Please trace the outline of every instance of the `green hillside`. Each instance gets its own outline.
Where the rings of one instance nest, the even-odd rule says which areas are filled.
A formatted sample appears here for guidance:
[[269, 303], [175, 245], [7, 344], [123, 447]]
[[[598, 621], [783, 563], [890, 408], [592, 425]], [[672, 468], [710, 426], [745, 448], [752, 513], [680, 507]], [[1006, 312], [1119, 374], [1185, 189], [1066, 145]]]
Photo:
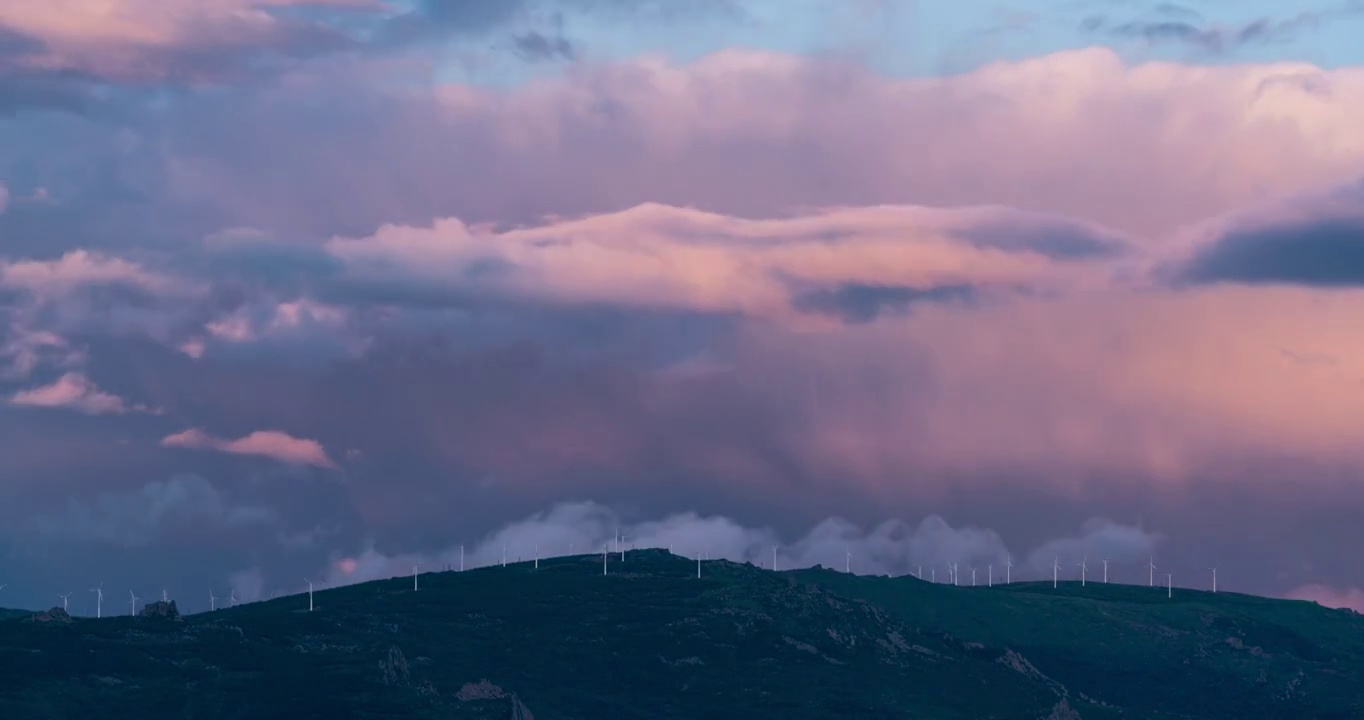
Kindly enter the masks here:
[[107, 718], [405, 717], [456, 718], [984, 718], [1364, 717], [1351, 687], [1364, 687], [1364, 622], [1357, 616], [1301, 603], [1177, 591], [1173, 601], [1146, 589], [1117, 586], [954, 588], [906, 579], [856, 577], [820, 569], [778, 574], [724, 561], [707, 562], [700, 580], [694, 562], [659, 551], [633, 551], [602, 577], [600, 556], [582, 556], [471, 571], [423, 575], [417, 593], [407, 577], [318, 592], [313, 613], [302, 595], [187, 617], [180, 621], [131, 617], [0, 623], [0, 718], [100, 717]]

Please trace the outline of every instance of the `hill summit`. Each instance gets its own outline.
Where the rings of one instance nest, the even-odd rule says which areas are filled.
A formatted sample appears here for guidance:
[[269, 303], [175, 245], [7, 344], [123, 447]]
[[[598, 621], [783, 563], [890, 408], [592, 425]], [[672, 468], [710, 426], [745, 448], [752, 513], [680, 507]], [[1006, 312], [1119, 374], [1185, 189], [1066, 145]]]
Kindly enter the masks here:
[[253, 603], [164, 623], [145, 615], [56, 623], [0, 622], [0, 717], [209, 718], [257, 717], [574, 718], [1029, 718], [1364, 718], [1364, 624], [1359, 616], [1298, 602], [1176, 589], [1173, 597], [1146, 587], [1069, 583], [966, 588], [927, 583], [911, 578], [863, 577], [822, 569], [776, 573], [725, 561], [697, 562], [656, 549], [610, 556], [603, 576], [601, 555], [558, 558], [476, 570], [425, 574], [415, 592], [408, 577], [318, 591], [311, 613], [304, 595]]

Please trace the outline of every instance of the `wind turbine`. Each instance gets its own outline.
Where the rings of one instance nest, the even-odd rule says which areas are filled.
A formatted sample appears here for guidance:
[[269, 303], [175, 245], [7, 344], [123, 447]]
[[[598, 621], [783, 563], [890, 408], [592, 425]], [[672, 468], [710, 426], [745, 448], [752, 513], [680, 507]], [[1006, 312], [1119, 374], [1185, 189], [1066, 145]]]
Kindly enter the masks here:
[[209, 592], [210, 604], [210, 610], [211, 612], [216, 610], [216, 598], [211, 588]]
[[917, 575], [916, 575], [919, 580], [922, 580], [922, 565], [919, 565], [917, 569]]
[[413, 587], [414, 592], [419, 590], [418, 582], [419, 570], [420, 562], [415, 562], [412, 567]]
[[1104, 558], [1103, 563], [1103, 581], [1106, 585], [1109, 582], [1108, 577], [1108, 568], [1109, 560]]
[[845, 545], [845, 573], [851, 574], [850, 567], [850, 551]]
[[63, 606], [62, 607], [65, 612], [69, 610], [68, 604], [68, 600], [70, 593], [57, 595], [62, 598], [63, 602]]
[[1059, 573], [1059, 557], [1054, 557], [1053, 570], [1053, 588], [1056, 589], [1058, 585]]
[[162, 594], [162, 602], [168, 602], [168, 597], [167, 592], [163, 587]]
[[626, 549], [625, 536], [621, 535], [620, 537], [619, 548], [621, 558], [621, 562], [625, 560], [625, 553]]
[[505, 568], [506, 564], [506, 545], [504, 542], [502, 546], [501, 566]]
[[1006, 584], [1011, 584], [1011, 569], [1014, 565], [1012, 562], [1011, 557], [1006, 557]]
[[314, 610], [313, 593], [313, 584], [311, 580], [305, 577], [305, 581], [308, 585], [308, 596], [309, 604], [308, 609], [310, 613]]
[[701, 578], [701, 572], [702, 558], [701, 554], [698, 554], [697, 561], [697, 579]]
[[1154, 582], [1154, 571], [1156, 568], [1153, 561], [1153, 556], [1148, 561], [1148, 587], [1153, 587]]
[[1087, 557], [1084, 557], [1079, 565], [1081, 569], [1082, 577], [1082, 587], [1085, 587], [1086, 583], [1087, 569]]
[[538, 552], [538, 542], [534, 546], [534, 568], [538, 570], [538, 559], [539, 561]]
[[932, 567], [930, 572], [931, 582], [936, 583], [936, 567]]
[[102, 582], [96, 588], [92, 588], [91, 591], [97, 593], [97, 619], [102, 616]]
[[1167, 573], [1167, 598], [1172, 597], [1172, 574]]
[[987, 587], [993, 587], [993, 565], [989, 564], [987, 567]]
[[974, 587], [976, 586], [976, 567], [970, 567], [971, 573], [971, 586]]
[[1215, 593], [1217, 592], [1217, 567], [1211, 568], [1212, 574], [1212, 592]]
[[135, 617], [136, 615], [136, 603], [139, 598], [137, 598], [132, 590], [130, 590], [130, 603], [131, 607], [130, 612], [130, 616]]
[[[607, 576], [607, 558], [609, 550], [609, 545], [604, 542], [603, 549], [603, 576]], [[699, 568], [698, 570], [698, 577], [699, 575]]]
[[234, 607], [239, 602], [237, 598], [235, 598], [235, 589], [230, 589], [229, 598], [229, 607]]
[[777, 546], [773, 546], [772, 550], [773, 562], [772, 568], [774, 572], [777, 570]]
[[959, 563], [955, 561], [952, 565], [952, 582], [955, 587], [959, 584]]
[[463, 572], [465, 568], [464, 563], [464, 545], [460, 545], [460, 571]]

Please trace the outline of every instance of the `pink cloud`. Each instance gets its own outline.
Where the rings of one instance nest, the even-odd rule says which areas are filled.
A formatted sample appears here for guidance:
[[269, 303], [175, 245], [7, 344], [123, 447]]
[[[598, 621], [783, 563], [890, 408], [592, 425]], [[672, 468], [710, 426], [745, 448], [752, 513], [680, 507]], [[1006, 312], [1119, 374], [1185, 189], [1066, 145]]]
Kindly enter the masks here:
[[[562, 302], [596, 302], [748, 314], [754, 316], [792, 319], [801, 315], [791, 305], [792, 283], [831, 286], [846, 284], [923, 288], [950, 285], [989, 287], [1075, 288], [1104, 283], [1106, 269], [1050, 256], [1044, 244], [988, 242], [992, 228], [1008, 227], [1017, 235], [1072, 235], [1090, 252], [1122, 251], [1121, 239], [1102, 228], [1056, 217], [992, 207], [942, 209], [913, 206], [835, 208], [786, 218], [746, 219], [650, 203], [619, 212], [504, 231], [470, 227], [456, 219], [443, 219], [426, 228], [386, 225], [370, 238], [334, 239], [327, 244], [331, 253], [347, 264], [355, 278], [398, 285], [412, 282], [455, 290], [481, 284], [483, 291]], [[500, 266], [482, 279], [476, 272], [495, 260]]]
[[16, 56], [18, 64], [35, 69], [88, 72], [115, 80], [159, 80], [175, 74], [174, 53], [180, 51], [277, 46], [302, 27], [299, 22], [272, 12], [289, 7], [323, 6], [388, 11], [390, 5], [380, 0], [120, 0], [114, 3], [101, 0], [65, 0], [51, 3], [6, 3], [0, 6], [0, 26], [41, 41], [42, 51]]
[[1359, 613], [1364, 613], [1364, 590], [1353, 588], [1340, 589], [1320, 584], [1310, 584], [1295, 589], [1286, 594], [1286, 598], [1311, 601], [1326, 607], [1337, 608], [1347, 608]]
[[8, 399], [9, 404], [17, 406], [49, 408], [70, 408], [90, 415], [111, 414], [123, 414], [131, 410], [146, 410], [140, 406], [130, 406], [121, 398], [101, 391], [80, 372], [68, 372], [49, 385], [17, 392]]
[[170, 277], [146, 270], [136, 263], [86, 250], [73, 250], [54, 260], [32, 260], [0, 261], [0, 287], [25, 290], [41, 296], [63, 295], [79, 287], [101, 284], [118, 284], [154, 292], [165, 292], [179, 289], [178, 283]]
[[256, 431], [240, 438], [231, 440], [213, 437], [196, 428], [192, 428], [163, 438], [160, 444], [164, 447], [219, 451], [231, 454], [266, 457], [286, 464], [309, 465], [326, 468], [336, 468], [336, 464], [328, 455], [322, 445], [315, 440], [296, 438], [286, 433], [272, 430]]

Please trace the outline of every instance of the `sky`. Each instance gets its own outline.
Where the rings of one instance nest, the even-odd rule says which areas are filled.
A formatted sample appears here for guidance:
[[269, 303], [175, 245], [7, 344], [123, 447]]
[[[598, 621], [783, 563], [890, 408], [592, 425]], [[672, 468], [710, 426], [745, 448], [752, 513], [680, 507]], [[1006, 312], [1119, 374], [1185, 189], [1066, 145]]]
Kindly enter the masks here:
[[1364, 4], [1065, 0], [955, 3], [902, 0], [118, 0], [22, 0], [0, 4], [0, 586], [0, 606], [47, 607], [71, 591], [73, 613], [92, 614], [96, 584], [111, 597], [172, 595], [187, 612], [207, 609], [209, 592], [246, 601], [412, 571], [599, 549], [620, 531], [631, 544], [771, 565], [816, 565], [945, 578], [947, 563], [1023, 580], [1096, 573], [1106, 559], [1114, 581], [1147, 583], [1150, 562], [1177, 587], [1235, 590], [1364, 609], [1364, 446], [1364, 53]]

